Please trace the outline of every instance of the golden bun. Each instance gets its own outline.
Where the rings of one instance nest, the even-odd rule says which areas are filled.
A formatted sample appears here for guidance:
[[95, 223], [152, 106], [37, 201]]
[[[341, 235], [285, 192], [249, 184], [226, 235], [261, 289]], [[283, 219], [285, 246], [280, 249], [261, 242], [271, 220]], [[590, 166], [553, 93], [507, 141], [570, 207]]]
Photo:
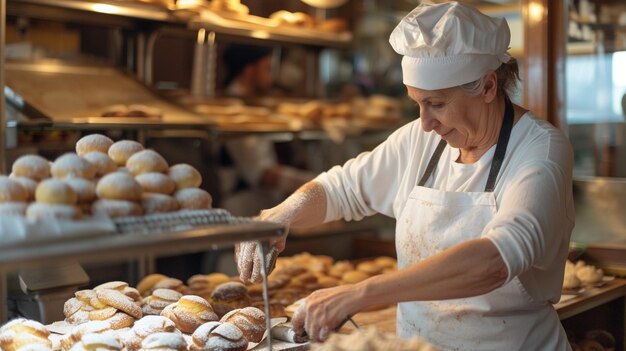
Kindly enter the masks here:
[[20, 157], [13, 163], [12, 168], [12, 174], [19, 177], [26, 177], [32, 179], [36, 181], [40, 181], [51, 176], [50, 169], [50, 163], [44, 158], [40, 156], [36, 155], [25, 155]]
[[136, 176], [143, 173], [153, 172], [164, 173], [168, 171], [169, 167], [168, 163], [161, 155], [156, 152], [152, 150], [143, 150], [134, 154], [127, 159], [126, 166], [130, 173]]
[[230, 323], [238, 327], [242, 332], [244, 336], [248, 341], [257, 343], [260, 342], [266, 329], [266, 317], [263, 311], [255, 307], [245, 307], [245, 308], [234, 310], [229, 312], [220, 319], [220, 323]]
[[11, 202], [24, 202], [28, 201], [29, 195], [28, 190], [25, 188], [17, 181], [4, 176], [0, 177], [0, 203]]
[[143, 190], [138, 182], [129, 174], [118, 172], [105, 175], [97, 184], [96, 191], [99, 198], [104, 199], [116, 200], [135, 201], [140, 201]]
[[186, 189], [181, 189], [175, 192], [174, 197], [177, 201], [181, 209], [210, 209], [212, 205], [212, 198], [210, 194], [206, 191], [202, 189], [194, 188], [184, 188]]
[[83, 137], [77, 141], [76, 146], [76, 154], [80, 156], [86, 155], [91, 152], [100, 152], [106, 154], [111, 146], [114, 144], [113, 140], [106, 136], [101, 134], [92, 134]]
[[134, 154], [145, 149], [140, 143], [130, 140], [122, 140], [117, 142], [116, 142], [109, 148], [108, 153], [109, 157], [119, 166], [124, 167], [128, 159]]
[[173, 193], [176, 189], [176, 183], [167, 175], [162, 173], [154, 172], [149, 172], [138, 175], [134, 178], [141, 186], [144, 192], [151, 193], [159, 193], [169, 195]]
[[177, 190], [188, 188], [196, 188], [200, 186], [202, 182], [202, 177], [199, 171], [194, 167], [188, 164], [178, 164], [169, 168], [168, 174], [173, 181], [175, 182]]
[[50, 168], [52, 176], [55, 178], [78, 177], [78, 178], [93, 179], [96, 174], [96, 167], [88, 161], [73, 153], [66, 153], [55, 160]]
[[212, 321], [217, 321], [218, 317], [209, 302], [201, 297], [192, 295], [187, 295], [182, 297], [175, 303], [169, 305], [162, 310], [161, 315], [168, 318], [173, 321], [177, 328], [184, 333], [192, 334], [200, 325]]

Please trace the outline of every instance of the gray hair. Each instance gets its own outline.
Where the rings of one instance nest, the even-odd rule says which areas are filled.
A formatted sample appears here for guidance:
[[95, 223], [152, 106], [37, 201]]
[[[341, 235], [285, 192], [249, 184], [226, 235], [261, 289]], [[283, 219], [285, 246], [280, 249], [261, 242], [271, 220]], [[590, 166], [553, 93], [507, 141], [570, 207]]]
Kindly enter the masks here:
[[[507, 96], [513, 95], [517, 89], [517, 84], [520, 80], [519, 73], [519, 67], [516, 58], [511, 58], [508, 63], [503, 63], [500, 67], [495, 70], [498, 84], [498, 94], [503, 94]], [[483, 91], [485, 83], [485, 75], [479, 79], [469, 83], [464, 84], [460, 86], [467, 94], [474, 96], [478, 95]]]

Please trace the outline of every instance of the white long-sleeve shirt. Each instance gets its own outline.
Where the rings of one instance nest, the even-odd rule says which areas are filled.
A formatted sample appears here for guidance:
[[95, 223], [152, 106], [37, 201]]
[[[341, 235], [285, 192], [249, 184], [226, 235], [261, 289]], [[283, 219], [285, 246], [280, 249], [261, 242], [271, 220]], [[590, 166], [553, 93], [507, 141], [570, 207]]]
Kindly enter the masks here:
[[[494, 192], [499, 211], [480, 236], [490, 239], [498, 249], [508, 269], [507, 283], [517, 275], [535, 304], [556, 303], [560, 297], [565, 259], [574, 222], [574, 213], [572, 191], [572, 169], [573, 157], [570, 143], [560, 130], [526, 112], [513, 127], [502, 167], [499, 174]], [[326, 222], [339, 219], [358, 220], [378, 212], [396, 218], [400, 215], [410, 193], [423, 173], [440, 139], [436, 133], [423, 131], [420, 121], [416, 120], [402, 127], [372, 151], [363, 153], [341, 166], [337, 166], [315, 178], [323, 186], [327, 195]], [[483, 192], [495, 151], [495, 145], [473, 164], [456, 163], [461, 150], [446, 146], [435, 172], [424, 186], [439, 190], [454, 192]]]

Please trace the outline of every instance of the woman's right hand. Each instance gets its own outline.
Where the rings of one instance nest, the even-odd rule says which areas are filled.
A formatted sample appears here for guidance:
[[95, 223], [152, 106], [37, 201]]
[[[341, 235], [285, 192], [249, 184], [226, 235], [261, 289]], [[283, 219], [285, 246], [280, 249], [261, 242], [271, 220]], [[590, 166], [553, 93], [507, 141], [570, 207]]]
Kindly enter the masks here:
[[[261, 259], [258, 255], [257, 248], [257, 242], [252, 241], [239, 243], [235, 245], [235, 260], [236, 258], [240, 279], [244, 282], [248, 282], [257, 283], [262, 281], [262, 263]], [[272, 239], [270, 242], [270, 247], [265, 257], [266, 269], [267, 275], [273, 270], [277, 257], [284, 249], [290, 222], [285, 213], [276, 207], [270, 209], [261, 211], [257, 219], [281, 224], [286, 227], [284, 235], [279, 238]]]

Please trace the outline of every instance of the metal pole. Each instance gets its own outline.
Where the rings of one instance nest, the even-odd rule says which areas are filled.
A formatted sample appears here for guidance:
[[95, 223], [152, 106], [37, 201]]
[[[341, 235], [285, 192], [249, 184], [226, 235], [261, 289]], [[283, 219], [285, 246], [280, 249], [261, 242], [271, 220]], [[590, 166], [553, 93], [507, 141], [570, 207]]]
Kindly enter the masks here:
[[[0, 94], [0, 174], [6, 174], [6, 143], [7, 121], [5, 107], [4, 89], [5, 85], [5, 49], [6, 27], [6, 0], [0, 0], [0, 92], [3, 94]], [[4, 305], [5, 301], [1, 301]]]

